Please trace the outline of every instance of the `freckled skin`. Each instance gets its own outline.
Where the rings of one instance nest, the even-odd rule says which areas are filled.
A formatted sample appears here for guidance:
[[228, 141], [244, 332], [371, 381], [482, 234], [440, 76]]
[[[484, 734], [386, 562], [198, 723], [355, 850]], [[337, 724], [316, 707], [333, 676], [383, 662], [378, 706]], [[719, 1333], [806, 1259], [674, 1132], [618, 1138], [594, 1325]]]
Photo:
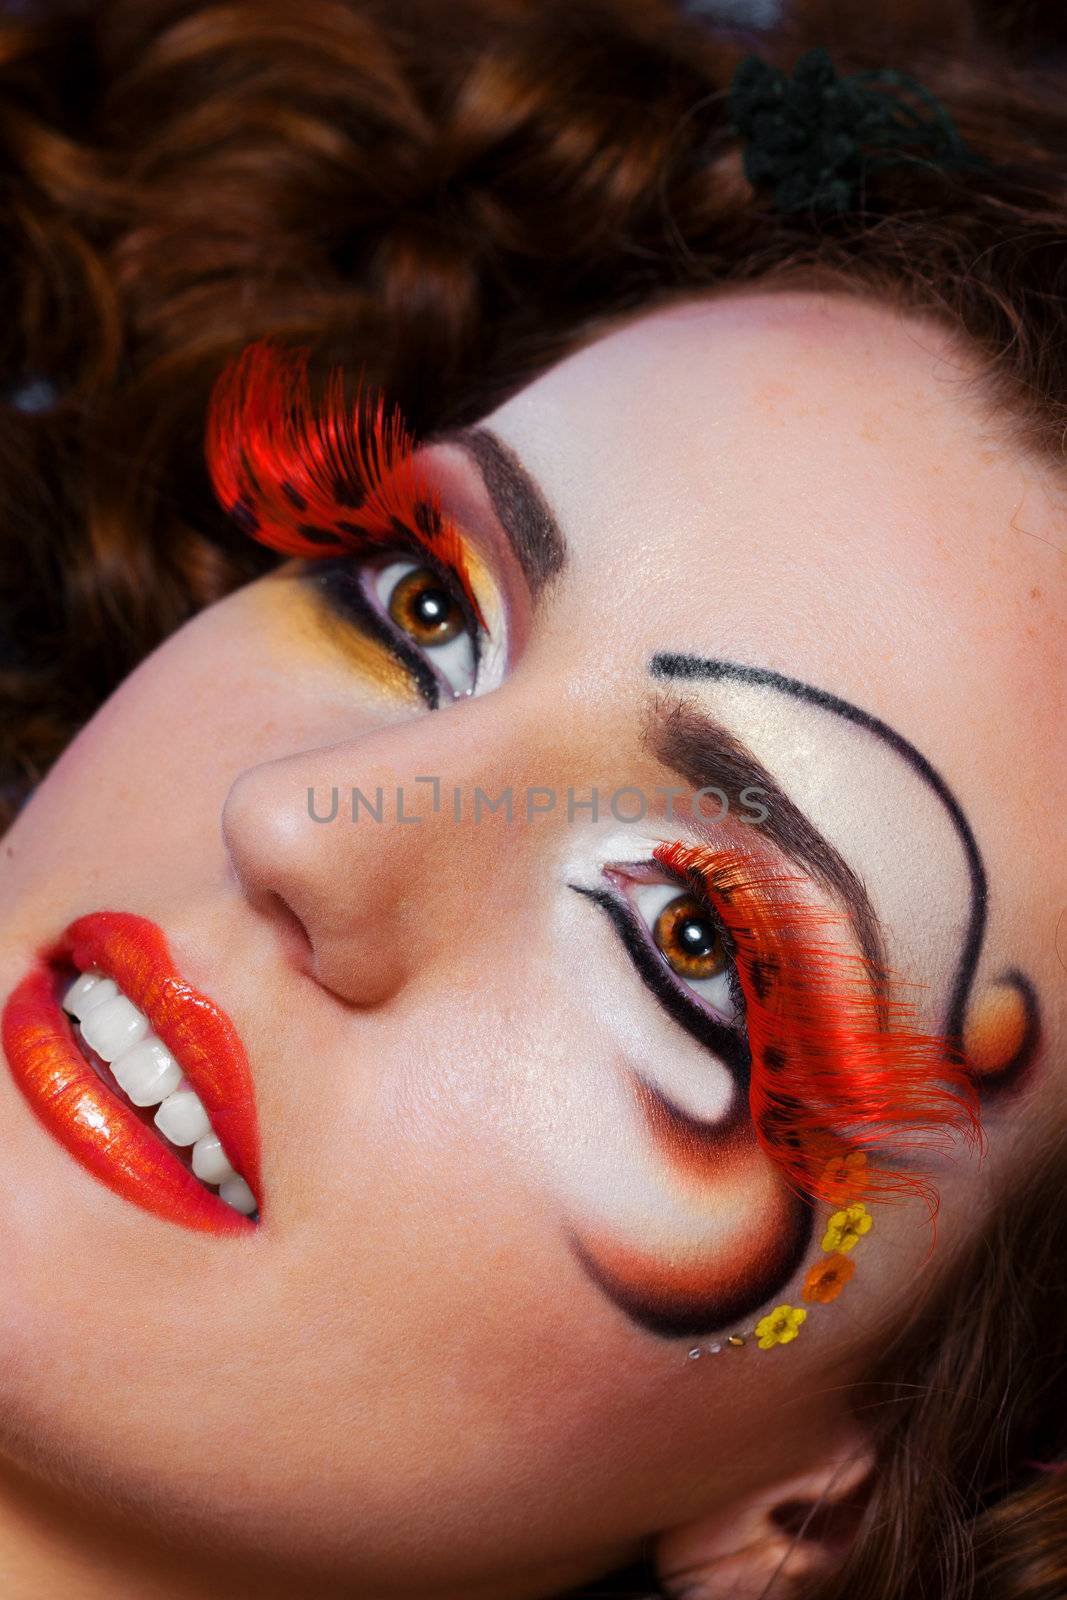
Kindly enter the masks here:
[[[572, 549], [536, 615], [509, 568], [497, 607], [513, 608], [519, 648], [501, 687], [431, 713], [356, 648], [357, 668], [285, 577], [266, 577], [211, 608], [167, 640], [85, 727], [18, 817], [0, 856], [0, 1004], [23, 978], [32, 953], [77, 916], [104, 908], [148, 917], [164, 930], [179, 971], [232, 1018], [249, 1056], [261, 1131], [265, 1225], [245, 1252], [169, 1225], [120, 1200], [68, 1159], [0, 1071], [0, 1537], [27, 1557], [38, 1594], [143, 1592], [168, 1540], [188, 1553], [172, 1598], [225, 1592], [211, 1550], [257, 1565], [256, 1595], [377, 1600], [536, 1600], [640, 1557], [650, 1535], [806, 1464], [914, 1290], [984, 1218], [985, 1195], [1063, 1121], [1063, 1015], [1054, 923], [1067, 899], [1057, 832], [1066, 806], [1057, 687], [1065, 678], [1055, 502], [1036, 463], [1007, 448], [985, 461], [991, 426], [954, 378], [972, 362], [935, 328], [847, 296], [729, 292], [629, 320], [518, 392], [485, 421], [537, 478]], [[621, 1059], [677, 1105], [708, 1062], [640, 980], [612, 931], [566, 884], [596, 882], [611, 819], [452, 820], [448, 805], [414, 825], [309, 821], [307, 789], [419, 790], [420, 776], [496, 793], [510, 783], [585, 792], [601, 773], [649, 788], [669, 780], [640, 740], [652, 656], [667, 650], [754, 664], [823, 688], [886, 720], [938, 764], [981, 841], [992, 893], [976, 993], [1018, 968], [1042, 999], [1041, 1035], [1023, 1096], [990, 1113], [988, 1164], [980, 1180], [967, 1155], [935, 1172], [943, 1196], [934, 1259], [920, 1207], [885, 1207], [841, 1299], [772, 1357], [748, 1345], [724, 1375], [612, 1298], [636, 1290], [643, 1312], [684, 1319], [766, 1274], [794, 1305], [815, 1251], [745, 1134], [716, 1161], [638, 1112]], [[959, 855], [932, 808], [862, 744], [746, 688], [692, 687], [849, 860], [872, 894], [894, 972], [927, 1029], [944, 1013], [960, 942]], [[439, 446], [473, 519], [492, 515], [474, 474]], [[145, 1552], [133, 1582], [117, 1566], [125, 1534]], [[574, 1253], [572, 1234], [614, 1281], [597, 1283]], [[785, 370], [801, 402], [768, 403]], [[767, 1229], [762, 1246], [743, 1241], [742, 1216]]]

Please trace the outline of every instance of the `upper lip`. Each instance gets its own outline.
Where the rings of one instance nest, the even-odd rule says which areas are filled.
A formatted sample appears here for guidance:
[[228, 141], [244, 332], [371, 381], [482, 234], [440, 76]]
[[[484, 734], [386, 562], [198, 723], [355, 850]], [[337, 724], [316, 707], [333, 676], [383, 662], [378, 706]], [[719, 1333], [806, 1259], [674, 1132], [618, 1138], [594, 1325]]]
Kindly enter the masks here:
[[150, 920], [127, 913], [99, 912], [76, 919], [44, 955], [48, 961], [70, 960], [79, 971], [97, 970], [112, 978], [134, 1005], [145, 1014], [154, 1033], [167, 1046], [204, 1105], [213, 1127], [232, 1161], [256, 1196], [260, 1193], [259, 1153], [252, 1079], [244, 1049], [232, 1021], [220, 1007], [186, 981], [175, 968], [163, 932]]

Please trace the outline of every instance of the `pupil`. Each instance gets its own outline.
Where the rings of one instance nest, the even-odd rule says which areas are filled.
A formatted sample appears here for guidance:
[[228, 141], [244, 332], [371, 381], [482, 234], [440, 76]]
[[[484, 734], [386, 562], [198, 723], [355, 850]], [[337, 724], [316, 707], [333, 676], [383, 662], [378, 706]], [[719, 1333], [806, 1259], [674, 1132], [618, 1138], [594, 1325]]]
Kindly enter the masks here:
[[715, 946], [714, 934], [705, 923], [695, 918], [687, 918], [680, 926], [678, 930], [679, 941], [687, 955], [699, 957], [710, 954]]
[[420, 644], [433, 647], [448, 643], [463, 631], [463, 614], [446, 585], [424, 568], [415, 568], [398, 581], [388, 601], [389, 615]]
[[416, 597], [414, 609], [417, 617], [422, 624], [430, 626], [436, 625], [446, 617], [451, 600], [440, 588], [426, 588]]

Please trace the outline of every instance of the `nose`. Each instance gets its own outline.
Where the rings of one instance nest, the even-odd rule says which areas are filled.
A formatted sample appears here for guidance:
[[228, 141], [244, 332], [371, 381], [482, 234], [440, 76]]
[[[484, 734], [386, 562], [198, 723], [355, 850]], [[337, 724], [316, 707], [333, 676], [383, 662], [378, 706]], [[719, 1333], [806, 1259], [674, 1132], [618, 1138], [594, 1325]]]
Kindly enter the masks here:
[[343, 788], [335, 763], [321, 764], [321, 752], [316, 763], [304, 755], [275, 760], [245, 771], [233, 782], [223, 810], [222, 825], [227, 852], [250, 906], [275, 922], [302, 969], [349, 1004], [369, 1006], [388, 998], [404, 981], [404, 967], [394, 914], [401, 892], [398, 851], [364, 849], [362, 862], [337, 836], [345, 822], [339, 794], [332, 821], [314, 821], [311, 812], [334, 787]]
[[[356, 740], [273, 760], [243, 771], [232, 785], [223, 808], [222, 827], [227, 853], [248, 903], [278, 924], [302, 969], [349, 1006], [370, 1007], [388, 1000], [406, 984], [416, 964], [447, 956], [465, 905], [468, 914], [488, 880], [502, 870], [518, 870], [513, 840], [506, 851], [502, 836], [503, 812], [483, 811], [477, 826], [471, 824], [471, 799], [477, 790], [492, 799], [514, 780], [518, 750], [524, 763], [538, 761], [536, 706], [502, 708], [500, 692], [366, 734]], [[462, 796], [458, 821], [454, 797]]]

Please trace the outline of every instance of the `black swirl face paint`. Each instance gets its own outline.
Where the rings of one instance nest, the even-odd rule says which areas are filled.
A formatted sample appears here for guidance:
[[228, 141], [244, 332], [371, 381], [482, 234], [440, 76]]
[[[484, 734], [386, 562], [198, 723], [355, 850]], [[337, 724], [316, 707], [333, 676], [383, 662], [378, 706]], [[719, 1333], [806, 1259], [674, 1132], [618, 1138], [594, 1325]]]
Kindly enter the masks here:
[[[989, 885], [977, 840], [957, 798], [928, 758], [886, 723], [838, 697], [770, 670], [690, 656], [659, 654], [649, 664], [653, 678], [687, 686], [706, 682], [737, 693], [718, 696], [708, 738], [702, 740], [700, 712], [672, 704], [654, 724], [649, 747], [695, 786], [716, 785], [731, 794], [755, 782], [769, 798], [767, 819], [756, 830], [843, 907], [866, 962], [873, 991], [886, 992], [889, 972], [899, 972], [899, 948], [886, 950], [894, 919], [879, 915], [879, 887], [862, 854], [847, 857], [841, 830], [824, 833], [771, 771], [774, 728], [764, 741], [762, 759], [741, 740], [754, 696], [773, 697], [779, 707], [797, 707], [810, 719], [802, 735], [816, 748], [810, 720], [815, 717], [869, 747], [871, 808], [886, 796], [883, 769], [900, 770], [897, 827], [903, 836], [917, 812], [924, 827], [924, 860], [938, 860], [945, 926], [958, 929], [947, 970], [925, 995], [931, 1025], [956, 1075], [973, 1077], [988, 1093], [1017, 1084], [1033, 1060], [1041, 1033], [1037, 993], [1022, 973], [1013, 968], [993, 985], [999, 1004], [973, 1007], [975, 981], [986, 932]], [[701, 1189], [709, 1206], [705, 1240], [651, 1249], [611, 1228], [570, 1226], [569, 1241], [586, 1274], [635, 1324], [666, 1337], [688, 1337], [721, 1331], [773, 1300], [797, 1271], [811, 1242], [812, 1212], [767, 1161], [744, 1117], [735, 1114], [714, 1125], [690, 1117], [654, 1084], [633, 1073], [630, 1085], [651, 1143], [675, 1178]], [[770, 1044], [761, 1065], [781, 1080], [789, 1077], [788, 1053]], [[732, 1223], [746, 1212], [764, 1224], [747, 1238]], [[751, 978], [765, 996], [768, 989], [764, 964], [755, 961]], [[863, 772], [850, 748], [845, 758], [862, 791]], [[921, 969], [921, 951], [909, 951], [908, 970]], [[949, 941], [937, 940], [942, 964]], [[716, 759], [700, 764], [710, 749]]]

